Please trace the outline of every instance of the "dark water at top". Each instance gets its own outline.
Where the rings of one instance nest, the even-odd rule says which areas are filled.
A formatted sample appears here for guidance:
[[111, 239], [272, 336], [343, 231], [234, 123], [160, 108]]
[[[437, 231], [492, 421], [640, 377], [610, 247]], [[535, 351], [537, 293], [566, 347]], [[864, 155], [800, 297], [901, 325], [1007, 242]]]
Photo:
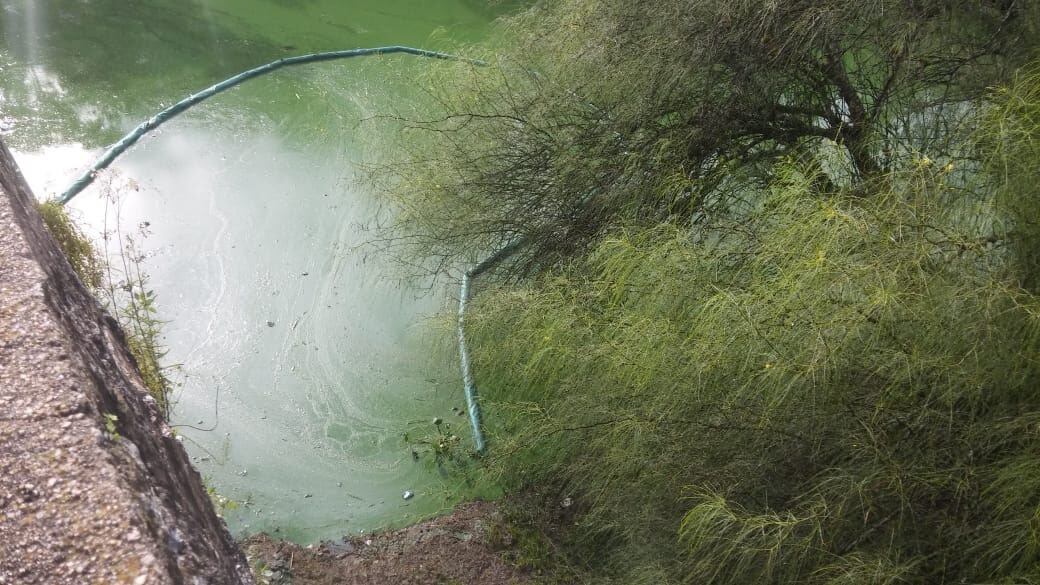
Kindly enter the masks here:
[[[182, 364], [173, 418], [201, 472], [218, 492], [244, 504], [226, 514], [234, 532], [280, 529], [281, 535], [307, 542], [409, 521], [445, 507], [445, 485], [437, 474], [413, 460], [401, 437], [406, 430], [428, 430], [435, 415], [463, 424], [449, 409], [463, 404], [456, 367], [438, 345], [427, 318], [445, 305], [445, 294], [420, 295], [385, 278], [392, 268], [357, 247], [371, 235], [360, 228], [376, 211], [376, 201], [354, 180], [356, 162], [367, 154], [357, 124], [413, 89], [409, 81], [420, 68], [438, 65], [406, 56], [329, 63], [281, 71], [210, 100], [150, 135], [115, 165], [115, 173], [79, 196], [71, 206], [99, 239], [107, 231], [112, 253], [118, 236], [133, 235], [149, 256], [145, 264], [164, 319], [169, 362]], [[494, 14], [487, 2], [458, 0], [198, 0], [194, 1], [0, 0], [0, 129], [39, 195], [54, 195], [106, 145], [164, 106], [237, 72], [287, 55], [396, 43], [436, 49], [482, 38]], [[416, 498], [402, 500], [403, 490], [414, 490]]]

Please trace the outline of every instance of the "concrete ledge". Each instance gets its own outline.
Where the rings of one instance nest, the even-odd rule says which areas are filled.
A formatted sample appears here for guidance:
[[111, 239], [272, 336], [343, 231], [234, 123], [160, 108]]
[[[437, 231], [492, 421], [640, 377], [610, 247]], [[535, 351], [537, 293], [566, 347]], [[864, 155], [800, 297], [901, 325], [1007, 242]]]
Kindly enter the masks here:
[[[0, 584], [252, 584], [245, 559], [214, 512], [200, 477], [145, 388], [117, 323], [107, 315], [80, 282], [39, 218], [31, 193], [6, 147], [0, 142]], [[114, 421], [116, 433], [106, 430], [106, 421]]]

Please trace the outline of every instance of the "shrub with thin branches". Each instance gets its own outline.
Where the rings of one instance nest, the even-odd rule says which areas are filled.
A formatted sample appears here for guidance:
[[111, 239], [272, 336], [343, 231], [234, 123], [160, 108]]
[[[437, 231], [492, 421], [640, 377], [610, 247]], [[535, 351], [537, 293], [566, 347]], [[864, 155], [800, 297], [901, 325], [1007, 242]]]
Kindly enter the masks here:
[[490, 71], [463, 65], [424, 80], [433, 103], [389, 117], [400, 134], [386, 167], [374, 173], [396, 214], [387, 242], [419, 261], [418, 270], [441, 274], [513, 241], [523, 245], [482, 285], [468, 321], [477, 383], [487, 402], [490, 475], [515, 492], [543, 495], [554, 509], [533, 514], [565, 518], [553, 544], [592, 583], [897, 583], [1040, 582], [1040, 227], [1040, 75], [1023, 65], [1036, 56], [1040, 4], [1014, 1], [566, 0], [543, 4], [504, 21]]
[[807, 2], [798, 0], [569, 0], [542, 3], [499, 24], [495, 46], [466, 48], [468, 55], [484, 53], [492, 68], [459, 64], [432, 69], [421, 81], [427, 97], [374, 125], [377, 135], [393, 135], [383, 165], [373, 173], [395, 212], [391, 241], [421, 260], [418, 271], [442, 272], [522, 238], [527, 245], [502, 266], [516, 276], [530, 275], [588, 251], [599, 237], [627, 222], [691, 218], [704, 222], [745, 205], [745, 194], [769, 184], [777, 160], [812, 152], [826, 172], [816, 176], [834, 187], [861, 186], [900, 168], [924, 151], [942, 166], [951, 160], [963, 167], [974, 157], [962, 147], [965, 133], [973, 129], [984, 88], [1004, 82], [1040, 40], [1040, 9], [1035, 3], [967, 0], [892, 0]]
[[[1004, 144], [968, 191], [950, 167], [940, 168], [923, 159], [875, 184], [872, 193], [820, 190], [819, 168], [801, 161], [783, 163], [748, 214], [705, 228], [673, 223], [627, 227], [602, 240], [590, 257], [520, 287], [499, 287], [480, 298], [473, 324], [476, 371], [492, 420], [490, 468], [508, 486], [550, 485], [583, 503], [572, 536], [576, 558], [594, 558], [581, 547], [611, 552], [589, 566], [624, 583], [640, 582], [640, 574], [667, 575], [669, 582], [796, 583], [1037, 582], [1040, 574], [1040, 298], [1024, 286], [1037, 248], [1020, 219], [1037, 201], [1035, 166], [1026, 168], [1040, 125], [1028, 127], [1040, 78], [1032, 75], [998, 98], [985, 142]], [[1007, 167], [1026, 173], [1009, 179]]]

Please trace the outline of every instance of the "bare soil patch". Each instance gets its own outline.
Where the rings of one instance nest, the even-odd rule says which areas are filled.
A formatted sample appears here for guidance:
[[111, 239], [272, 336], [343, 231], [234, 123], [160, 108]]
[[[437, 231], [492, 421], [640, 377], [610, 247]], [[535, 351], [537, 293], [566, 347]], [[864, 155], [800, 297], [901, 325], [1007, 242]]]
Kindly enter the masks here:
[[356, 584], [433, 585], [520, 585], [532, 583], [527, 572], [512, 565], [505, 558], [512, 544], [495, 504], [487, 502], [471, 502], [458, 507], [451, 514], [398, 530], [353, 537], [337, 543], [326, 542], [308, 547], [273, 539], [265, 534], [251, 537], [241, 544], [254, 569], [258, 583], [270, 585], [352, 585]]

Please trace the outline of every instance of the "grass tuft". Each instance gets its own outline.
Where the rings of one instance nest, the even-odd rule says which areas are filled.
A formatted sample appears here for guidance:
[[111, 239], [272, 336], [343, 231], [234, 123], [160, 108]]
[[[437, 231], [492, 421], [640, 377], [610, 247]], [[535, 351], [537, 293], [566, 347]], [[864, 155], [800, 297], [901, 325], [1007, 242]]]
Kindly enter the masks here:
[[67, 259], [76, 273], [84, 284], [92, 291], [96, 291], [100, 288], [103, 281], [103, 263], [91, 240], [86, 236], [70, 217], [67, 210], [61, 205], [54, 201], [46, 201], [38, 204], [38, 209], [46, 226], [61, 248], [65, 253]]

